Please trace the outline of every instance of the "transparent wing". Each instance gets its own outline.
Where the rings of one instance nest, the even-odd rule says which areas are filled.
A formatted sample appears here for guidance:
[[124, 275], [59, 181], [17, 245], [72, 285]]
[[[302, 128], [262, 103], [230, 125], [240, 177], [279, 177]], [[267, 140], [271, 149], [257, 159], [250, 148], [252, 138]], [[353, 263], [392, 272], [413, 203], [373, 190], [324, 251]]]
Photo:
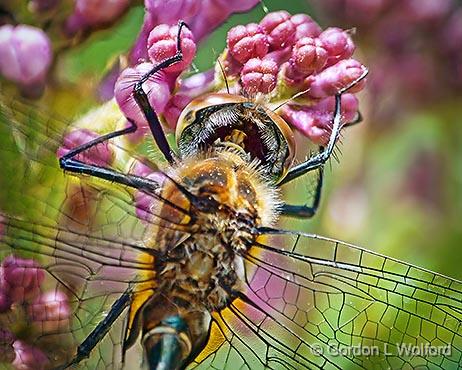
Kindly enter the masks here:
[[[183, 222], [188, 212], [165, 201], [156, 190], [154, 181], [148, 190], [140, 189], [150, 205], [145, 211], [149, 216], [140, 221], [135, 206], [137, 190], [87, 177], [77, 177], [64, 173], [59, 169], [56, 152], [62, 144], [63, 134], [68, 127], [66, 122], [53, 119], [21, 102], [0, 100], [0, 160], [2, 164], [0, 202], [0, 262], [12, 255], [33, 259], [40, 265], [29, 269], [34, 273], [46, 275], [41, 287], [42, 293], [63, 292], [70, 304], [70, 320], [34, 320], [32, 313], [35, 298], [27, 300], [26, 304], [16, 305], [12, 311], [0, 315], [1, 328], [17, 328], [18, 319], [26, 322], [20, 333], [28, 343], [47, 353], [50, 367], [61, 365], [71, 359], [77, 347], [105, 316], [119, 296], [128, 290], [141, 294], [156, 289], [153, 282], [157, 240], [153, 236], [155, 227], [173, 231], [179, 238], [186, 232]], [[101, 343], [91, 354], [90, 359], [82, 364], [83, 368], [111, 369], [120, 367], [127, 309]], [[117, 147], [118, 158], [137, 158], [132, 152]], [[118, 160], [113, 168], [124, 171], [123, 160]]]
[[226, 367], [254, 369], [298, 369], [302, 368], [337, 369], [458, 369], [462, 364], [462, 282], [342, 242], [307, 234], [279, 231], [279, 235], [265, 236], [266, 241], [255, 244], [245, 257], [247, 289], [231, 306], [214, 316], [215, 324], [208, 346], [196, 360], [195, 366], [221, 369]]

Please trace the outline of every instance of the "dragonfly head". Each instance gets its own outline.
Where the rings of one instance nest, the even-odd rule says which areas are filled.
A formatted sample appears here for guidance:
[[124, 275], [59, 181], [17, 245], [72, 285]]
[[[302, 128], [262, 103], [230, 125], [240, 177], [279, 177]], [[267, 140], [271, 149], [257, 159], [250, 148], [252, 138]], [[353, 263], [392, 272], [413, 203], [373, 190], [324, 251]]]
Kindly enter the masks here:
[[263, 105], [249, 100], [241, 96], [237, 95], [218, 93], [206, 95], [192, 101], [183, 111], [179, 118], [176, 133], [177, 143], [182, 157], [194, 156], [210, 147], [224, 147], [239, 153], [249, 162], [258, 161], [265, 174], [275, 182], [283, 177], [292, 163], [295, 151], [295, 142], [293, 133], [289, 126], [280, 116]]
[[245, 219], [256, 226], [261, 224], [268, 225], [273, 224], [279, 199], [279, 193], [265, 181], [265, 177], [260, 172], [260, 168], [249, 166], [239, 154], [226, 150], [217, 150], [204, 155], [207, 157], [199, 161], [192, 158], [184, 162], [177, 170], [177, 176], [183, 179], [181, 184], [191, 195], [188, 201], [195, 211], [202, 213], [204, 218], [210, 218], [209, 213], [228, 219]]

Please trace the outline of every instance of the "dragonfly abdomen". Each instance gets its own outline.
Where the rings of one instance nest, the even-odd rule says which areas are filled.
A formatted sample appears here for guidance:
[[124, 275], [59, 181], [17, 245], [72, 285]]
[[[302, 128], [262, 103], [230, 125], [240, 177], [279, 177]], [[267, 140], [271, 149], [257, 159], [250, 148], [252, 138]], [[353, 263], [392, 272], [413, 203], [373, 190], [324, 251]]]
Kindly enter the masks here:
[[[180, 204], [186, 213], [180, 221], [191, 220], [185, 230], [188, 234], [182, 239], [175, 239], [173, 230], [171, 240], [177, 240], [160, 249], [163, 253], [157, 260], [155, 273], [158, 291], [143, 307], [143, 346], [151, 369], [169, 368], [176, 369], [177, 364], [188, 363], [187, 359], [193, 359], [205, 345], [209, 330], [211, 314], [227, 307], [245, 288], [245, 277], [243, 257], [257, 237], [256, 228], [272, 223], [277, 203], [277, 196], [268, 181], [259, 173], [257, 165], [248, 163], [239, 155], [227, 150], [218, 150], [200, 158], [191, 158], [170, 173], [172, 180], [164, 185], [161, 195]], [[162, 215], [172, 215], [171, 205], [159, 210]]]

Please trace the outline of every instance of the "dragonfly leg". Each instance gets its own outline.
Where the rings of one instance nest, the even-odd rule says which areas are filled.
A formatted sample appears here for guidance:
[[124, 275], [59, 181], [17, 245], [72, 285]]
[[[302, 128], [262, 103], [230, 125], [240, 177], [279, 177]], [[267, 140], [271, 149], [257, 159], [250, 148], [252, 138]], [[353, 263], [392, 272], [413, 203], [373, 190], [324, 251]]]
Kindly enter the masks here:
[[106, 316], [104, 318], [87, 337], [78, 347], [76, 356], [66, 365], [60, 369], [65, 369], [77, 364], [89, 357], [91, 352], [97, 344], [101, 341], [111, 328], [112, 325], [126, 308], [130, 304], [131, 296], [129, 292], [126, 292], [114, 302]]
[[74, 158], [77, 155], [107, 140], [136, 131], [136, 126], [133, 121], [129, 120], [130, 126], [120, 130], [101, 136], [75, 148], [71, 150], [66, 154], [59, 158], [60, 167], [64, 170], [67, 171], [80, 174], [85, 174], [138, 189], [143, 188], [149, 190], [155, 190], [159, 185], [148, 179], [137, 176], [122, 173], [109, 168], [88, 164]]
[[285, 204], [281, 205], [279, 209], [282, 215], [291, 217], [304, 218], [309, 218], [313, 217], [316, 213], [318, 209], [320, 202], [322, 190], [323, 180], [323, 166], [318, 168], [318, 176], [316, 186], [315, 194], [311, 205], [293, 205]]
[[[116, 137], [135, 132], [138, 128], [133, 121], [129, 119], [130, 125], [125, 128], [99, 137], [72, 150], [60, 158], [60, 166], [65, 170], [77, 173], [86, 174], [133, 187], [139, 188], [139, 179], [135, 176], [126, 175], [110, 169], [87, 164], [73, 158], [84, 151], [101, 143]], [[180, 37], [182, 28], [187, 25], [181, 20], [178, 25], [177, 50], [175, 55], [166, 59], [155, 66], [138, 81], [135, 84], [133, 90], [133, 96], [145, 115], [157, 145], [166, 158], [170, 163], [174, 162], [174, 155], [168, 143], [156, 113], [150, 104], [146, 93], [143, 89], [143, 85], [152, 75], [173, 64], [182, 60], [181, 38]]]
[[344, 88], [340, 90], [335, 96], [335, 106], [334, 110], [332, 131], [326, 148], [322, 147], [318, 154], [314, 155], [304, 162], [290, 168], [286, 176], [280, 181], [278, 185], [282, 185], [291, 181], [305, 174], [322, 166], [328, 161], [332, 154], [336, 144], [341, 128], [341, 121], [342, 117], [341, 108], [341, 95], [354, 86], [366, 77], [368, 71], [365, 71], [360, 77]]
[[[304, 218], [309, 218], [313, 217], [319, 207], [323, 180], [323, 170], [324, 164], [328, 161], [332, 154], [336, 144], [341, 128], [341, 121], [342, 117], [341, 110], [341, 96], [352, 87], [365, 78], [368, 72], [366, 70], [360, 77], [344, 88], [339, 91], [335, 96], [335, 105], [333, 117], [333, 125], [331, 135], [328, 143], [326, 147], [320, 147], [318, 154], [314, 155], [304, 162], [289, 169], [287, 175], [279, 182], [279, 186], [283, 185], [309, 172], [317, 169], [319, 172], [317, 183], [315, 196], [311, 205], [291, 205], [285, 204], [280, 207], [282, 215]], [[363, 120], [359, 113], [356, 124]]]
[[134, 86], [133, 95], [137, 103], [143, 112], [145, 116], [157, 145], [169, 163], [174, 163], [174, 154], [169, 145], [156, 112], [149, 102], [148, 97], [143, 88], [143, 84], [152, 76], [156, 73], [180, 61], [182, 61], [183, 57], [181, 45], [181, 31], [183, 27], [187, 27], [186, 23], [179, 20], [178, 29], [176, 51], [175, 55], [164, 60], [155, 66], [138, 81]]

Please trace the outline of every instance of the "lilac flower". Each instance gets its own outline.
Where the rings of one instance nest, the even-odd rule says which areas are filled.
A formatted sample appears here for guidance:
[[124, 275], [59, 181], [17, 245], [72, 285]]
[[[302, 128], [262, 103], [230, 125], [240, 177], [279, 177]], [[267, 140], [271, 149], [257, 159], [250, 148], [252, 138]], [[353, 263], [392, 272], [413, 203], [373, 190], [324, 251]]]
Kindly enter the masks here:
[[[321, 145], [326, 145], [329, 140], [332, 128], [332, 120], [335, 102], [333, 97], [329, 97], [322, 100], [318, 103], [312, 106], [307, 106], [287, 105], [282, 108], [282, 117], [293, 126], [315, 143]], [[358, 99], [352, 94], [343, 94], [341, 99], [342, 103], [342, 110], [343, 122], [346, 123], [353, 121], [356, 117], [358, 109]]]
[[180, 20], [184, 20], [188, 25], [191, 30], [197, 43], [226, 20], [233, 13], [247, 11], [259, 3], [259, 0], [228, 1], [216, 0], [145, 0], [145, 4], [146, 12], [142, 29], [129, 56], [130, 63], [134, 65], [147, 60], [147, 44], [148, 36], [152, 29], [158, 25], [163, 24], [171, 25], [176, 23]]
[[207, 71], [200, 73], [195, 74], [180, 81], [179, 93], [184, 94], [191, 96], [198, 96], [212, 89], [214, 84], [214, 70], [212, 69]]
[[[44, 352], [40, 349], [30, 344], [34, 342], [38, 336], [63, 329], [69, 330], [71, 308], [66, 295], [59, 291], [55, 290], [42, 294], [41, 290], [45, 275], [43, 270], [35, 260], [25, 259], [11, 255], [4, 258], [0, 266], [0, 307], [0, 313], [11, 315], [0, 330], [0, 363], [11, 363], [15, 369], [45, 369], [49, 361]], [[23, 326], [16, 323], [28, 323], [32, 321], [35, 323], [27, 329], [27, 338], [22, 331]], [[14, 321], [10, 320], [14, 317]]]
[[241, 74], [241, 79], [243, 87], [248, 93], [255, 93], [259, 92], [267, 94], [274, 89], [276, 85], [276, 81], [278, 70], [277, 64], [272, 60], [268, 59], [268, 60], [256, 58], [252, 58], [243, 66]]
[[[136, 214], [138, 218], [145, 222], [151, 222], [153, 218], [153, 209], [160, 209], [156, 205], [156, 198], [141, 191], [135, 191], [135, 200]], [[150, 179], [159, 184], [160, 189], [166, 178], [161, 172], [156, 171], [139, 161], [137, 161], [134, 167], [131, 172], [135, 175]]]
[[[375, 123], [384, 122], [390, 127], [389, 122], [397, 117], [397, 113], [422, 106], [427, 107], [428, 102], [442, 101], [459, 93], [462, 82], [461, 62], [462, 56], [460, 45], [462, 41], [462, 6], [457, 2], [450, 0], [435, 1], [431, 0], [405, 0], [401, 1], [381, 0], [364, 1], [360, 0], [317, 0], [317, 6], [331, 17], [330, 22], [336, 22], [346, 27], [356, 26], [358, 30], [357, 41], [367, 48], [374, 44], [374, 53], [368, 53], [369, 63], [374, 65], [379, 73], [372, 74], [369, 82], [370, 88], [375, 93], [371, 95], [371, 106], [380, 106], [381, 110], [373, 110], [374, 117], [370, 121]], [[417, 93], [420, 99], [410, 99], [410, 97]], [[382, 97], [387, 96], [386, 103]]]
[[402, 3], [402, 10], [410, 22], [433, 22], [441, 20], [450, 12], [452, 5], [452, 0], [440, 0], [436, 1], [432, 0], [404, 0]]
[[267, 36], [259, 25], [254, 23], [252, 23], [245, 26], [239, 25], [228, 31], [227, 40], [228, 49], [232, 56], [238, 61], [243, 64], [252, 58], [263, 58], [268, 52], [269, 48], [269, 44]]
[[294, 70], [304, 76], [309, 75], [320, 70], [325, 66], [328, 59], [328, 53], [320, 39], [316, 38], [304, 37], [297, 41], [292, 51], [292, 55], [289, 63]]
[[115, 85], [120, 74], [121, 70], [120, 62], [116, 62], [106, 74], [103, 79], [99, 85], [98, 90], [98, 95], [101, 101], [105, 102], [110, 100], [114, 97], [114, 93]]
[[[178, 25], [170, 26], [163, 24], [154, 28], [149, 35], [147, 45], [149, 58], [153, 64], [158, 64], [164, 60], [175, 55], [177, 48]], [[195, 55], [196, 50], [196, 46], [193, 35], [190, 30], [185, 27], [181, 30], [181, 44], [183, 57], [182, 61], [176, 63], [163, 70], [167, 73], [175, 72], [179, 73], [188, 67]]]
[[21, 340], [16, 340], [13, 344], [16, 356], [12, 364], [16, 369], [27, 370], [40, 370], [45, 369], [49, 361], [47, 357], [41, 350], [36, 347], [30, 345]]
[[214, 83], [214, 70], [210, 70], [205, 72], [195, 74], [187, 78], [178, 80], [176, 85], [178, 85], [176, 94], [171, 96], [164, 109], [162, 116], [168, 126], [174, 130], [176, 127], [179, 116], [188, 103], [195, 97], [199, 96], [213, 89]]
[[19, 25], [15, 27], [8, 25], [0, 26], [0, 73], [8, 79], [17, 83], [22, 87], [22, 91], [29, 96], [36, 96], [41, 94], [52, 59], [52, 50], [50, 41], [47, 35], [41, 30], [37, 28], [25, 25]]
[[319, 36], [319, 38], [324, 48], [327, 52], [329, 56], [327, 62], [327, 66], [331, 66], [341, 60], [349, 58], [354, 54], [355, 46], [349, 34], [345, 31], [335, 27], [331, 27], [322, 32]]
[[183, 110], [191, 100], [190, 96], [178, 93], [171, 97], [167, 104], [163, 113], [163, 116], [168, 125], [173, 129], [175, 129], [177, 124], [178, 119], [180, 115]]
[[227, 18], [234, 13], [243, 12], [249, 10], [259, 3], [261, 0], [241, 0], [237, 1], [219, 0], [202, 0], [200, 9], [194, 17], [190, 19], [185, 19], [190, 27], [197, 41], [201, 40], [208, 35], [221, 24], [226, 21]]
[[76, 0], [75, 3], [74, 13], [67, 19], [65, 27], [66, 32], [71, 36], [88, 28], [97, 28], [111, 23], [120, 17], [130, 4], [130, 0], [113, 0], [109, 1], [103, 0]]
[[[293, 96], [297, 96], [297, 102], [286, 106], [284, 114], [296, 128], [316, 142], [324, 142], [326, 134], [330, 129], [332, 123], [331, 116], [333, 109], [327, 109], [325, 105], [331, 104], [334, 95], [352, 83], [366, 72], [366, 68], [358, 61], [351, 58], [355, 48], [349, 33], [338, 28], [329, 28], [323, 32], [319, 25], [308, 16], [303, 14], [291, 15], [287, 12], [281, 11], [267, 14], [259, 24], [240, 25], [230, 30], [227, 36], [227, 48], [219, 59], [228, 79], [226, 88], [233, 93], [246, 95], [267, 94], [267, 104], [277, 107], [287, 105], [281, 103], [291, 100]], [[193, 94], [181, 92], [182, 83], [180, 78], [176, 85], [181, 87], [169, 100], [163, 112], [163, 118], [171, 127], [175, 125], [182, 109], [193, 98]], [[343, 110], [347, 120], [357, 116], [357, 100], [352, 96], [343, 100], [353, 102]], [[224, 89], [226, 83], [219, 72], [215, 76], [216, 87]], [[349, 89], [349, 93], [356, 93], [364, 87], [364, 80]], [[306, 121], [303, 125], [301, 117]]]
[[[77, 160], [101, 166], [106, 166], [112, 162], [114, 158], [114, 153], [107, 142], [104, 142], [76, 156]], [[65, 136], [63, 145], [57, 150], [57, 156], [61, 157], [66, 154], [72, 149], [99, 137], [98, 134], [87, 129], [76, 129]]]
[[296, 29], [295, 38], [299, 40], [305, 37], [315, 38], [321, 34], [322, 30], [320, 26], [309, 16], [305, 14], [296, 14], [291, 17], [291, 22], [295, 25]]
[[440, 43], [447, 51], [455, 53], [459, 52], [462, 44], [462, 8], [458, 8], [452, 15], [448, 20], [443, 29], [440, 38]]
[[9, 331], [9, 330], [1, 328], [0, 331], [0, 363], [12, 363], [14, 360], [16, 355], [14, 350], [13, 345], [15, 338], [14, 334]]
[[0, 267], [0, 290], [5, 293], [9, 300], [14, 303], [21, 303], [37, 296], [40, 292], [40, 287], [45, 277], [44, 272], [40, 267], [38, 263], [30, 259], [24, 259], [11, 255], [3, 260]]
[[[314, 98], [323, 98], [334, 95], [341, 89], [348, 86], [364, 74], [366, 70], [362, 64], [352, 58], [347, 60], [343, 60], [332, 66], [327, 68], [316, 75], [310, 78], [310, 89], [307, 94]], [[363, 88], [365, 82], [363, 80], [350, 89], [349, 92], [357, 92]]]
[[193, 0], [171, 0], [167, 1], [163, 0], [145, 0], [144, 2], [147, 13], [156, 17], [159, 23], [174, 24], [178, 22], [178, 20], [189, 20], [196, 15], [201, 7], [201, 1]]
[[[128, 68], [123, 71], [116, 82], [115, 89], [115, 98], [121, 110], [127, 118], [131, 119], [138, 127], [138, 132], [140, 135], [147, 132], [149, 126], [144, 115], [133, 96], [133, 86], [139, 79], [153, 68], [152, 63], [142, 63], [133, 68]], [[171, 94], [170, 90], [169, 77], [166, 73], [157, 73], [144, 83], [143, 88], [148, 94], [148, 98], [151, 105], [155, 110], [159, 114], [163, 112]]]
[[269, 43], [273, 50], [281, 49], [292, 45], [295, 39], [296, 33], [296, 25], [291, 21], [291, 17], [289, 13], [285, 11], [279, 11], [270, 13], [265, 16], [260, 23], [260, 25], [267, 34]]
[[69, 319], [71, 311], [67, 296], [62, 291], [52, 290], [39, 295], [36, 299], [28, 308], [29, 317], [38, 324], [39, 324], [42, 331], [47, 332], [55, 332], [62, 328], [66, 328], [69, 323]]

